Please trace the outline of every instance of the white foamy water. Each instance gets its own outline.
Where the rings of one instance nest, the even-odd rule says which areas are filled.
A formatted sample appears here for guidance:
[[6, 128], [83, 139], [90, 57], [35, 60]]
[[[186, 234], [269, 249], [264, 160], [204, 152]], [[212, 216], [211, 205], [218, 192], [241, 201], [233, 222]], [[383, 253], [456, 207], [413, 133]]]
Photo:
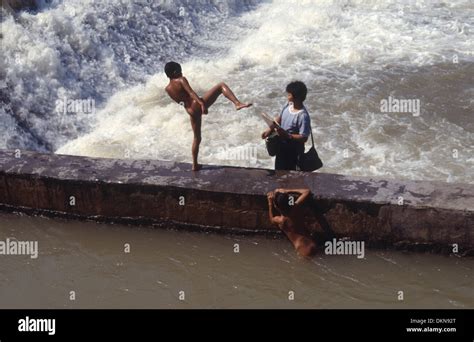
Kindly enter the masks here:
[[[218, 81], [225, 81], [243, 101], [254, 101], [254, 108], [236, 113], [224, 98], [219, 99], [204, 119], [200, 159], [201, 163], [265, 167], [271, 168], [274, 162], [266, 153], [260, 134], [265, 125], [258, 115], [262, 110], [276, 115], [285, 101], [285, 85], [298, 78], [308, 84], [309, 92], [306, 104], [311, 116], [316, 145], [326, 166], [321, 171], [355, 175], [376, 175], [394, 178], [429, 179], [470, 183], [474, 181], [472, 150], [474, 144], [473, 95], [472, 81], [474, 74], [473, 42], [474, 6], [471, 1], [303, 1], [264, 1], [257, 7], [239, 7], [236, 2], [227, 3], [225, 12], [210, 4], [202, 5], [181, 1], [185, 14], [179, 17], [179, 6], [162, 14], [157, 6], [148, 7], [126, 0], [120, 7], [106, 2], [58, 4], [37, 14], [23, 14], [15, 22], [12, 17], [3, 22], [3, 42], [8, 48], [3, 59], [8, 89], [3, 95], [18, 112], [13, 116], [5, 111], [2, 130], [10, 131], [2, 143], [3, 147], [28, 146], [49, 148], [59, 153], [118, 158], [151, 158], [191, 162], [192, 133], [188, 116], [183, 109], [168, 98], [163, 89], [168, 82], [161, 68], [168, 59], [182, 62], [184, 74], [200, 95]], [[96, 99], [98, 111], [94, 114], [62, 115], [54, 112], [54, 102], [60, 96]], [[404, 113], [381, 113], [380, 101], [389, 98], [416, 99], [422, 104], [420, 116]], [[7, 58], [19, 53], [20, 63], [12, 65]], [[21, 128], [14, 129], [20, 115]], [[23, 40], [20, 50], [14, 43]], [[41, 146], [35, 140], [47, 142]]]

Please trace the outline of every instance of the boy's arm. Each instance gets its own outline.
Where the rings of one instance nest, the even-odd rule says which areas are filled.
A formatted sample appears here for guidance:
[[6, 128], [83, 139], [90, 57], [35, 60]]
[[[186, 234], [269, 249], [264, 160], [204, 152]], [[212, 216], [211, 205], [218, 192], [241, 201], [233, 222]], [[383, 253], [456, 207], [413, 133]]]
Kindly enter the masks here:
[[290, 140], [291, 139], [292, 139], [299, 142], [306, 143], [311, 132], [311, 128], [309, 114], [305, 113], [302, 118], [299, 125], [299, 134], [291, 134]]
[[269, 218], [272, 223], [274, 215], [273, 209], [273, 205], [274, 191], [273, 193], [272, 191], [267, 194], [267, 198], [269, 210]]
[[300, 134], [290, 134], [291, 136], [290, 140], [291, 139], [296, 141], [305, 143], [308, 139], [309, 138], [305, 136]]
[[303, 204], [310, 195], [311, 193], [312, 192], [308, 189], [300, 189], [297, 191], [301, 194], [295, 203], [295, 207], [297, 207]]
[[206, 110], [205, 105], [201, 98], [197, 95], [191, 87], [189, 83], [185, 77], [182, 77], [181, 80], [182, 85], [184, 90], [188, 93], [191, 98], [196, 101], [200, 105], [203, 112], [203, 114], [207, 113], [207, 108]]
[[279, 135], [285, 139], [289, 140], [293, 140], [298, 142], [302, 142], [305, 143], [308, 139], [308, 137], [306, 137], [300, 134], [291, 134], [281, 128], [276, 128], [277, 131]]
[[278, 224], [279, 222], [278, 218], [274, 216], [273, 205], [274, 192], [269, 192], [267, 195], [268, 204], [269, 208], [269, 216], [270, 222], [274, 224]]

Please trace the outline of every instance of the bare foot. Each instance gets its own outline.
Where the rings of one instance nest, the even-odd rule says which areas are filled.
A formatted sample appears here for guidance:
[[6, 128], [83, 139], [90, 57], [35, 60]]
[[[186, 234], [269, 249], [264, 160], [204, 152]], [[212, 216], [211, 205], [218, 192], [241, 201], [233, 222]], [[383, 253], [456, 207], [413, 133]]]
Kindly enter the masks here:
[[202, 169], [202, 165], [200, 164], [194, 164], [192, 168], [192, 171], [198, 171]]
[[237, 111], [245, 108], [251, 107], [254, 104], [250, 103], [248, 104], [240, 103], [236, 105], [236, 109]]

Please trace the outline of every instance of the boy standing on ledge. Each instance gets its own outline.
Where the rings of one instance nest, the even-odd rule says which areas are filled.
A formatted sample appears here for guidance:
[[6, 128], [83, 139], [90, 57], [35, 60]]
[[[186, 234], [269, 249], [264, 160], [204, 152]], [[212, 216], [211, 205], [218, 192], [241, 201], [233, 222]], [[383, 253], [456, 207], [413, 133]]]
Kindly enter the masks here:
[[187, 79], [183, 76], [180, 64], [173, 62], [168, 62], [165, 66], [165, 72], [170, 81], [165, 89], [169, 96], [176, 102], [183, 105], [190, 117], [194, 136], [192, 148], [193, 164], [192, 170], [196, 171], [200, 170], [202, 166], [198, 162], [199, 146], [201, 142], [201, 118], [203, 114], [208, 114], [208, 109], [216, 100], [222, 94], [232, 102], [237, 110], [250, 107], [251, 103], [247, 104], [239, 101], [229, 87], [225, 83], [221, 82], [206, 92], [202, 98], [197, 95], [188, 83]]
[[275, 170], [297, 170], [297, 167], [300, 155], [304, 153], [305, 148], [305, 144], [311, 132], [310, 116], [304, 104], [307, 94], [307, 87], [302, 81], [296, 81], [288, 84], [286, 88], [288, 103], [283, 109], [280, 114], [275, 120], [280, 126], [279, 128], [273, 127], [268, 129], [262, 133], [262, 139], [267, 138], [275, 129], [281, 141], [279, 151], [276, 155], [275, 164]]

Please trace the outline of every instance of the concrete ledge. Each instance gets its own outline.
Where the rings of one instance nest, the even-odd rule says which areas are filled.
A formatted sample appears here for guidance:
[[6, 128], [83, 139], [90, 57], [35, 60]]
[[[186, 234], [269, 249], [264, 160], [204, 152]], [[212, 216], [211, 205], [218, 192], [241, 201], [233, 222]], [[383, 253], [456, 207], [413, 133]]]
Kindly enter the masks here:
[[150, 160], [124, 160], [102, 159], [18, 151], [2, 150], [0, 154], [0, 208], [10, 210], [54, 216], [143, 224], [246, 233], [279, 233], [269, 224], [266, 197], [267, 192], [276, 188], [310, 188], [315, 196], [305, 208], [305, 219], [309, 228], [318, 236], [348, 237], [352, 240], [364, 240], [367, 246], [425, 250], [450, 253], [454, 244], [459, 245], [459, 253], [470, 254], [474, 248], [474, 185], [421, 181], [399, 181], [345, 176], [332, 174], [291, 172], [217, 166], [207, 166], [198, 173], [191, 173], [189, 164]]

